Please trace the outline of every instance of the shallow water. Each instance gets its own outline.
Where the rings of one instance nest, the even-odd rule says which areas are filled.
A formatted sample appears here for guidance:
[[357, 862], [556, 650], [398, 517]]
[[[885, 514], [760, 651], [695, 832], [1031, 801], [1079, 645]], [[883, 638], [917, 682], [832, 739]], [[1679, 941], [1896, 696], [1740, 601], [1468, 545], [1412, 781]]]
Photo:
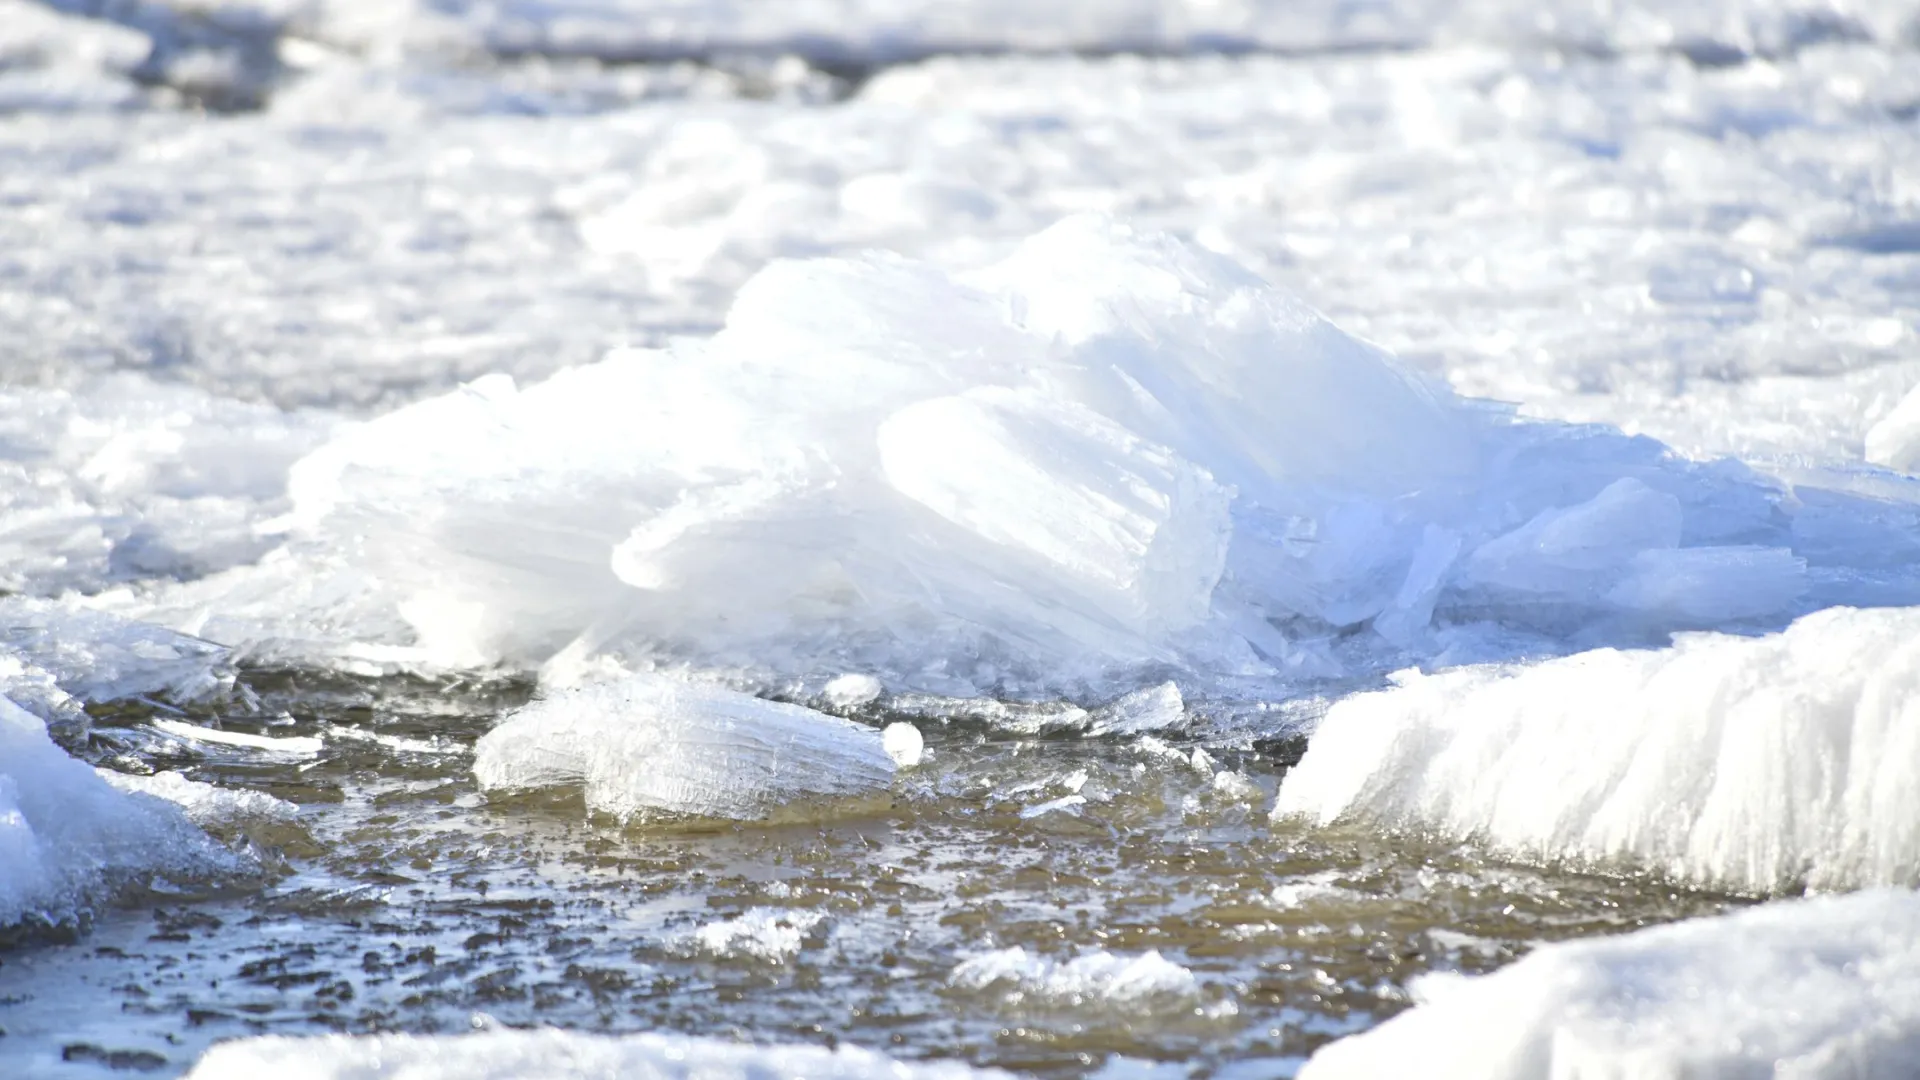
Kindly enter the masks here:
[[[153, 896], [101, 916], [84, 937], [23, 947], [0, 958], [0, 1070], [12, 1075], [182, 1071], [214, 1040], [261, 1032], [451, 1031], [492, 1022], [614, 1032], [664, 1030], [768, 1041], [851, 1042], [906, 1056], [956, 1057], [1053, 1076], [1084, 1075], [1116, 1055], [1197, 1065], [1209, 1076], [1287, 1075], [1323, 1041], [1370, 1026], [1405, 1006], [1407, 980], [1428, 970], [1491, 970], [1547, 940], [1607, 933], [1717, 911], [1740, 901], [1635, 878], [1515, 868], [1412, 837], [1314, 830], [1266, 819], [1288, 748], [1209, 728], [1165, 741], [1012, 735], [972, 721], [920, 721], [930, 753], [881, 803], [808, 808], [815, 820], [771, 825], [589, 820], [577, 795], [487, 800], [470, 778], [471, 743], [530, 689], [521, 683], [445, 684], [250, 672], [262, 713], [223, 721], [232, 730], [325, 736], [323, 752], [303, 759], [163, 739], [136, 713], [97, 717], [90, 756], [115, 768], [178, 767], [196, 779], [262, 789], [301, 805], [299, 825], [253, 836], [281, 876], [267, 889], [221, 896]], [[1192, 972], [1133, 995], [1092, 984], [954, 986], [951, 974], [965, 958], [1016, 945], [1063, 962], [1102, 949], [1125, 959], [1153, 950]], [[697, 929], [760, 908], [795, 912], [785, 938], [696, 938]], [[1243, 776], [1253, 787], [1209, 778], [1207, 767]]]

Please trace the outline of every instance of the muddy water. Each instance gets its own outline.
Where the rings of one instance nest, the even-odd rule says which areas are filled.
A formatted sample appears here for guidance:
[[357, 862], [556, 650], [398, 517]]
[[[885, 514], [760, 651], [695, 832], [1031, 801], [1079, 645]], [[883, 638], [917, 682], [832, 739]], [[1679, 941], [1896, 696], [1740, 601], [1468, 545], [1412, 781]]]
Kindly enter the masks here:
[[[300, 823], [228, 838], [260, 849], [273, 871], [271, 882], [189, 894], [150, 893], [100, 917], [84, 936], [0, 951], [0, 1075], [178, 1074], [212, 1041], [255, 1033], [453, 1031], [494, 1023], [617, 1031], [668, 1030], [761, 1041], [852, 1042], [909, 1057], [954, 1057], [1051, 1076], [1084, 1075], [1118, 1056], [1192, 1066], [1211, 1076], [1287, 1076], [1321, 1042], [1372, 1025], [1407, 1005], [1407, 980], [1426, 971], [1494, 969], [1541, 941], [1606, 933], [1719, 910], [1736, 901], [1627, 877], [1515, 868], [1414, 837], [1310, 829], [1266, 820], [1285, 748], [1222, 732], [1154, 741], [1008, 735], [978, 722], [921, 722], [930, 753], [881, 804], [817, 809], [816, 821], [766, 826], [679, 822], [637, 827], [589, 819], [577, 796], [486, 800], [470, 780], [471, 743], [528, 688], [254, 673], [261, 716], [217, 719], [235, 731], [326, 736], [318, 756], [286, 757], [165, 739], [138, 712], [101, 717], [89, 752], [109, 768], [179, 768], [195, 779], [264, 790], [300, 805]], [[1062, 963], [1103, 950], [1125, 959], [1153, 951], [1193, 974], [1134, 993], [1081, 984], [954, 980], [964, 959], [1010, 946]], [[740, 916], [768, 931], [731, 942], [709, 926]]]

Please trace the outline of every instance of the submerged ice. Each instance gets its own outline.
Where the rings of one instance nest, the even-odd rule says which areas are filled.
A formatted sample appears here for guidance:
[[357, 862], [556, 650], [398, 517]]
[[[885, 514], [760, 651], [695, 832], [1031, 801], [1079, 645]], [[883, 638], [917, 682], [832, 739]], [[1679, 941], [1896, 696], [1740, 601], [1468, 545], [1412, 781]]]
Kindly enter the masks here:
[[161, 618], [199, 612], [206, 633], [226, 640], [327, 635], [418, 664], [538, 666], [558, 686], [633, 665], [694, 665], [767, 687], [856, 676], [896, 692], [1052, 694], [1103, 701], [1166, 671], [1204, 690], [1283, 680], [1368, 677], [1408, 658], [1451, 662], [1657, 638], [1677, 628], [1775, 625], [1828, 602], [1917, 591], [1912, 567], [1872, 552], [1874, 537], [1900, 531], [1912, 508], [1874, 495], [1799, 490], [1732, 462], [1696, 463], [1616, 430], [1517, 420], [1507, 408], [1456, 396], [1228, 261], [1101, 218], [1079, 216], [1037, 235], [1000, 263], [960, 276], [889, 255], [774, 263], [748, 283], [712, 340], [665, 350], [624, 351], [525, 388], [499, 375], [344, 430], [291, 468], [281, 558], [166, 592], [141, 610]]

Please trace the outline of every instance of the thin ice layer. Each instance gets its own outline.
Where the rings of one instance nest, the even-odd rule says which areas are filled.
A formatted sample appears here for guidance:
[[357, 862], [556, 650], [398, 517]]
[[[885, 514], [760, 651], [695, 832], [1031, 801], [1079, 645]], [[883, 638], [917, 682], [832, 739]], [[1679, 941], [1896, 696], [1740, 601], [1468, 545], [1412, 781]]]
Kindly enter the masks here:
[[589, 808], [623, 819], [663, 815], [752, 819], [776, 815], [787, 804], [875, 794], [890, 784], [895, 767], [878, 730], [793, 705], [771, 702], [722, 688], [645, 676], [553, 693], [517, 711], [477, 742], [474, 772], [481, 787], [492, 792], [582, 786]]
[[44, 928], [85, 922], [97, 905], [109, 901], [117, 890], [162, 877], [187, 882], [234, 874], [246, 868], [246, 862], [207, 838], [178, 808], [160, 799], [118, 791], [88, 766], [68, 756], [50, 741], [43, 721], [0, 696], [0, 931], [22, 927]]
[[1920, 609], [1829, 610], [1802, 618], [1783, 633], [1757, 638], [1707, 634], [1681, 636], [1672, 648], [1655, 651], [1594, 651], [1531, 666], [1462, 669], [1429, 676], [1405, 672], [1393, 689], [1346, 698], [1326, 712], [1301, 761], [1283, 781], [1275, 815], [1304, 814], [1324, 823], [1347, 817], [1483, 840], [1522, 859], [1622, 861], [1699, 882], [1762, 892], [1920, 882]]
[[[1190, 671], [1200, 684], [1375, 674], [1396, 658], [1448, 656], [1458, 643], [1434, 626], [1482, 625], [1481, 644], [1517, 626], [1562, 649], [1604, 640], [1646, 641], [1674, 628], [1767, 625], [1862, 592], [1855, 561], [1881, 561], [1882, 503], [1836, 492], [1818, 507], [1818, 530], [1801, 529], [1806, 499], [1736, 463], [1697, 464], [1611, 429], [1526, 422], [1437, 386], [1240, 267], [1170, 239], [1096, 217], [1073, 217], [1033, 237], [1007, 259], [966, 276], [892, 256], [775, 263], [745, 286], [718, 336], [667, 351], [623, 351], [524, 389], [498, 375], [347, 429], [291, 468], [288, 562], [179, 590], [168, 603], [216, 613], [206, 626], [229, 640], [324, 631], [441, 666], [541, 666], [562, 685], [613, 662], [689, 664], [774, 681], [866, 670], [895, 692], [1063, 694], [1097, 701], [1136, 687], [1146, 665]], [[1920, 595], [1912, 565], [1876, 565], [1873, 589]]]
[[511, 1080], [529, 1076], [575, 1078], [618, 1076], [635, 1080], [757, 1080], [770, 1076], [803, 1076], [822, 1080], [990, 1080], [1008, 1075], [995, 1070], [977, 1070], [958, 1062], [908, 1063], [847, 1044], [830, 1049], [808, 1046], [755, 1046], [708, 1038], [653, 1034], [610, 1036], [541, 1029], [529, 1031], [500, 1030], [453, 1036], [374, 1035], [306, 1037], [265, 1036], [222, 1043], [207, 1052], [188, 1075], [193, 1080], [245, 1080], [268, 1075], [305, 1080]]
[[1412, 984], [1418, 1007], [1372, 1030], [1326, 1046], [1299, 1073], [1301, 1080], [1356, 1080], [1415, 1075], [1436, 1080], [1537, 1080], [1544, 1077], [1686, 1077], [1690, 1080], [1904, 1080], [1920, 1059], [1920, 894], [1880, 891], [1835, 898], [1779, 902], [1721, 917], [1693, 920], [1613, 938], [1542, 946], [1517, 963], [1489, 976], [1428, 975]]

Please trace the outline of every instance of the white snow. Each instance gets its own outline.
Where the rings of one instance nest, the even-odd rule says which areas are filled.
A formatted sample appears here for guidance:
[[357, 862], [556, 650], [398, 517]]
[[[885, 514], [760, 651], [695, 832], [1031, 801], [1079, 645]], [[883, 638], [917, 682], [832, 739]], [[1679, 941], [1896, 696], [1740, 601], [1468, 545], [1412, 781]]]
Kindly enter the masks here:
[[1920, 882], [1920, 668], [1920, 609], [1829, 610], [1802, 618], [1783, 633], [1754, 638], [1715, 634], [1683, 635], [1670, 650], [1601, 650], [1527, 666], [1468, 668], [1431, 675], [1403, 672], [1394, 688], [1335, 702], [1311, 736], [1305, 756], [1282, 782], [1275, 816], [1303, 814], [1323, 823], [1345, 818], [1478, 839], [1522, 859], [1621, 862], [1700, 882], [1759, 892]]
[[995, 1070], [977, 1070], [957, 1062], [903, 1062], [849, 1044], [830, 1049], [793, 1045], [756, 1046], [708, 1038], [655, 1034], [608, 1036], [541, 1029], [525, 1031], [500, 1030], [460, 1035], [430, 1036], [401, 1035], [292, 1037], [264, 1036], [221, 1043], [206, 1053], [188, 1075], [193, 1080], [244, 1080], [269, 1075], [290, 1080], [513, 1080], [529, 1076], [579, 1078], [617, 1076], [633, 1080], [755, 1080], [771, 1076], [802, 1076], [827, 1080], [990, 1080], [1009, 1075]]
[[43, 721], [0, 696], [0, 929], [70, 925], [86, 921], [100, 904], [110, 902], [119, 889], [168, 877], [183, 883], [210, 880], [244, 871], [249, 863], [209, 839], [176, 807], [157, 798], [118, 791], [90, 767], [71, 758], [51, 742]]
[[513, 713], [478, 742], [473, 772], [484, 791], [511, 791], [583, 785], [588, 808], [622, 819], [668, 814], [744, 819], [778, 816], [787, 804], [875, 795], [886, 790], [896, 767], [878, 730], [794, 705], [773, 702], [718, 687], [644, 676], [552, 693]]
[[951, 986], [974, 993], [993, 994], [1010, 1005], [1077, 1008], [1089, 1005], [1147, 1012], [1194, 1007], [1200, 993], [1200, 983], [1188, 969], [1161, 956], [1157, 950], [1129, 956], [1094, 948], [1064, 959], [1031, 953], [1021, 945], [972, 956], [957, 966], [948, 979]]
[[1687, 1077], [1693, 1080], [1904, 1078], [1920, 1059], [1920, 894], [1879, 890], [1843, 897], [1778, 902], [1733, 914], [1689, 921], [1611, 938], [1541, 946], [1517, 963], [1486, 977], [1433, 974], [1413, 982], [1416, 1008], [1372, 1030], [1322, 1047], [1299, 1073], [1300, 1080], [1334, 1080], [1416, 1075], [1441, 1080], [1537, 1080], [1548, 1077]]

